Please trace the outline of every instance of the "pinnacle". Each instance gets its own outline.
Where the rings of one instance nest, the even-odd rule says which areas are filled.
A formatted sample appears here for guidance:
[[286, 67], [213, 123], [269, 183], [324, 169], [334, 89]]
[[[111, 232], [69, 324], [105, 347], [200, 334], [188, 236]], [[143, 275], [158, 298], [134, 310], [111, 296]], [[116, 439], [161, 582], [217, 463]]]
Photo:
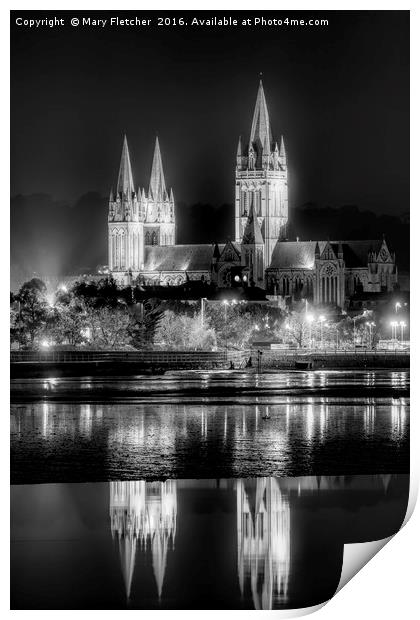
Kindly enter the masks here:
[[117, 194], [126, 194], [129, 198], [134, 192], [134, 185], [131, 166], [128, 144], [126, 135], [124, 135], [123, 147], [122, 152], [119, 172], [117, 186]]
[[163, 197], [166, 192], [166, 188], [164, 176], [159, 142], [158, 137], [156, 137], [155, 148], [153, 158], [152, 168], [149, 189], [149, 195], [155, 200], [163, 200]]

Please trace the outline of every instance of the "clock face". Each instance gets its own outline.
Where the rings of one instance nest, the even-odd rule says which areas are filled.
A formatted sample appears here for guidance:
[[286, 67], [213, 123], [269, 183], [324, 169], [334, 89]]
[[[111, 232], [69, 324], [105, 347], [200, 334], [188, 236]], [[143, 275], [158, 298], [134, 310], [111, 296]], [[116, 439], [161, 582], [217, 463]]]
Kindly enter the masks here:
[[386, 261], [388, 257], [388, 254], [384, 247], [382, 248], [380, 252], [380, 256], [381, 260]]

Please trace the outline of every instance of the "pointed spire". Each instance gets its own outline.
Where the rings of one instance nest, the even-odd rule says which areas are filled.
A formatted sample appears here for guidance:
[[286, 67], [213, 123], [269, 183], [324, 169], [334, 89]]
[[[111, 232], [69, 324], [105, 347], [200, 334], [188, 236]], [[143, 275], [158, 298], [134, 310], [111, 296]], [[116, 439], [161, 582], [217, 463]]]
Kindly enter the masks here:
[[254, 204], [252, 203], [251, 208], [244, 231], [242, 243], [246, 245], [260, 244], [262, 245], [264, 243], [261, 231], [255, 211]]
[[171, 203], [174, 203], [174, 196], [172, 188], [170, 190], [170, 195], [169, 199]]
[[114, 202], [114, 197], [113, 190], [111, 187], [109, 201], [110, 203]]
[[126, 194], [130, 199], [134, 191], [134, 186], [131, 165], [127, 139], [125, 134], [124, 139], [121, 159], [117, 187], [117, 194]]
[[242, 141], [242, 137], [240, 135], [239, 137], [237, 151], [237, 158], [241, 158], [243, 153]]
[[272, 141], [272, 137], [268, 111], [262, 81], [260, 80], [256, 103], [252, 123], [250, 139], [250, 144], [255, 143], [259, 150], [263, 148], [267, 137], [270, 145]]
[[279, 152], [280, 163], [283, 167], [286, 166], [287, 162], [286, 157], [286, 152], [285, 147], [284, 140], [283, 136], [281, 136], [280, 153]]
[[158, 200], [159, 201], [163, 200], [163, 196], [166, 191], [165, 181], [163, 172], [163, 168], [160, 149], [158, 137], [156, 137], [155, 147], [153, 159], [152, 167], [149, 190], [149, 195], [154, 201]]

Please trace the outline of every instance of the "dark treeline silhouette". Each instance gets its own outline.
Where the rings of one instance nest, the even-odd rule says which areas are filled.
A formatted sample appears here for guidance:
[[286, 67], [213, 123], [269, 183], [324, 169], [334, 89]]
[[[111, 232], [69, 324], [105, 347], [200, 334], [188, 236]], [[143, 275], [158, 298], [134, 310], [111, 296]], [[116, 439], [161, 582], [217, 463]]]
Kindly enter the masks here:
[[324, 239], [339, 240], [380, 239], [384, 234], [391, 251], [396, 251], [398, 268], [402, 270], [409, 270], [409, 213], [402, 216], [397, 216], [381, 214], [376, 214], [371, 211], [361, 211], [357, 206], [347, 205], [336, 208], [328, 206], [319, 206], [313, 203], [308, 203], [292, 211], [289, 227], [289, 240], [295, 240], [297, 236], [302, 240], [320, 240]]
[[[12, 286], [30, 278], [35, 273], [42, 275], [63, 275], [93, 269], [107, 262], [107, 199], [94, 191], [80, 197], [75, 204], [57, 200], [47, 194], [19, 195], [11, 199], [11, 246]], [[396, 252], [398, 265], [401, 270], [409, 270], [409, 225], [408, 216], [378, 215], [370, 211], [360, 211], [357, 206], [326, 207], [310, 203], [299, 207], [292, 208], [290, 214], [289, 239], [355, 239], [378, 238], [385, 234], [391, 248]], [[203, 243], [222, 242], [234, 236], [234, 205], [224, 204], [217, 206], [205, 203], [187, 204], [180, 202], [176, 206], [177, 230], [177, 243]]]

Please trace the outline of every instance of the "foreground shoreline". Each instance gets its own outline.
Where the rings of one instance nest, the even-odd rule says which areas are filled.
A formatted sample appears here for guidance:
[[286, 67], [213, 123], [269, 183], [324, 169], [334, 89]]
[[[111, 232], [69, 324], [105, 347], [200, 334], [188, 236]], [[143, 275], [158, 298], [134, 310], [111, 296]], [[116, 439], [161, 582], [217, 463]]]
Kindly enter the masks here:
[[[184, 358], [181, 362], [177, 359], [150, 360], [146, 359], [140, 361], [128, 360], [104, 360], [44, 361], [11, 361], [10, 366], [10, 378], [82, 377], [87, 376], [97, 377], [104, 376], [156, 375], [163, 374], [169, 371], [194, 370], [236, 370], [241, 369], [248, 373], [299, 370], [299, 365], [312, 370], [323, 369], [327, 370], [346, 369], [374, 370], [387, 369], [410, 369], [410, 355], [401, 353], [377, 354], [371, 352], [360, 354], [323, 353], [307, 355], [280, 355], [275, 352], [264, 352], [259, 362], [255, 352], [247, 358], [243, 355], [234, 358], [230, 356], [221, 359], [205, 361], [192, 353]], [[251, 360], [252, 367], [245, 368], [247, 360]]]

